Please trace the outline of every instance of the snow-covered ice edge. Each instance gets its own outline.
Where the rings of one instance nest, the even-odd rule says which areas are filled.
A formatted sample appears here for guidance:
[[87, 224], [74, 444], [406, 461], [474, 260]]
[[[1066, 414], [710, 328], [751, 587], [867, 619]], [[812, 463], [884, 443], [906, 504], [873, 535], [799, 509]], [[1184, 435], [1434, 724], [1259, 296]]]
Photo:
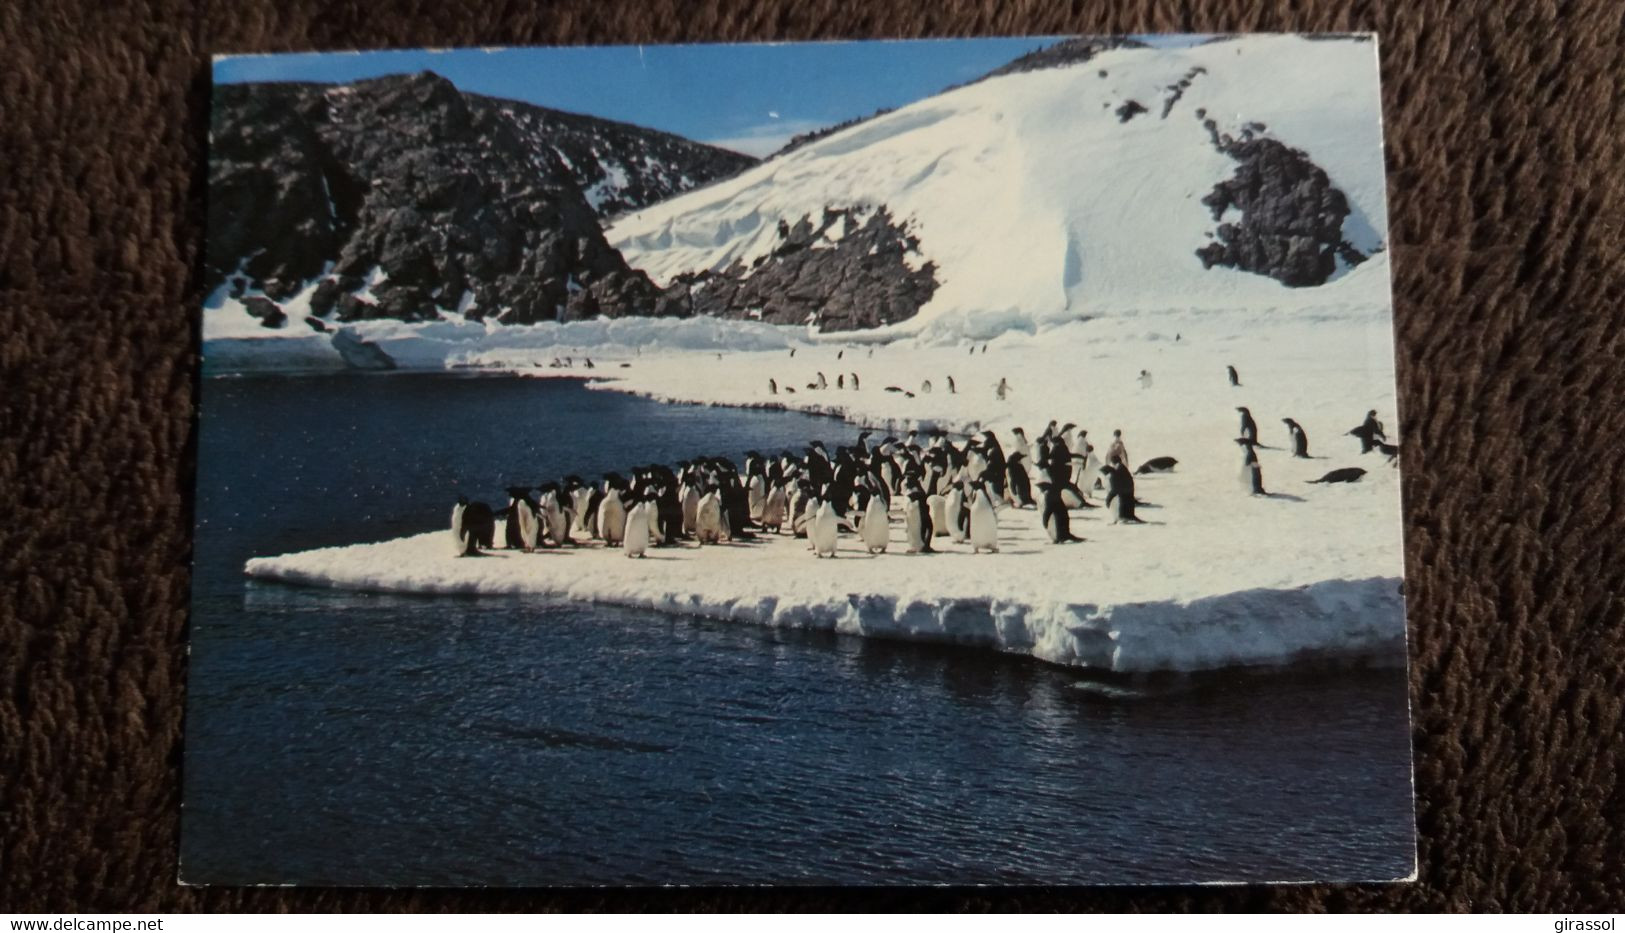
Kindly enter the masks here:
[[[726, 561], [730, 548], [684, 548], [655, 554], [668, 560], [630, 561], [600, 547], [533, 554], [495, 552], [479, 558], [454, 558], [448, 532], [432, 532], [380, 543], [321, 549], [250, 560], [244, 570], [253, 580], [376, 593], [529, 596], [569, 599], [760, 625], [899, 640], [967, 645], [1027, 656], [1058, 665], [1118, 673], [1189, 672], [1251, 666], [1278, 667], [1311, 660], [1364, 659], [1377, 664], [1404, 664], [1404, 607], [1398, 578], [1324, 580], [1290, 588], [1258, 588], [1198, 598], [1091, 603], [1025, 599], [1019, 585], [984, 591], [954, 572], [966, 560], [990, 563], [999, 556], [939, 555], [928, 559], [945, 571], [926, 578], [899, 573], [894, 592], [848, 592], [841, 569], [859, 567], [862, 557], [818, 563], [831, 569], [823, 585], [788, 587], [773, 572], [721, 573], [717, 563], [699, 573], [678, 572], [705, 553]], [[800, 541], [775, 537], [750, 548], [812, 565]]]

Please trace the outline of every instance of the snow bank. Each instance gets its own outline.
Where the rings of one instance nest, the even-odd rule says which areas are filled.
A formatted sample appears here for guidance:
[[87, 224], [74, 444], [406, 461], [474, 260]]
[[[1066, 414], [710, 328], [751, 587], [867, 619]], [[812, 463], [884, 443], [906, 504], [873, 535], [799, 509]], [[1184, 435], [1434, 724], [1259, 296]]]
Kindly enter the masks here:
[[[1264, 276], [1223, 268], [1205, 269], [1195, 253], [1217, 225], [1200, 199], [1237, 167], [1214, 147], [1197, 111], [1234, 136], [1247, 124], [1262, 123], [1267, 135], [1306, 151], [1348, 197], [1354, 214], [1345, 222], [1344, 236], [1369, 252], [1385, 238], [1386, 210], [1376, 43], [1265, 35], [1244, 37], [1182, 49], [1118, 48], [1075, 66], [1002, 76], [934, 96], [823, 138], [727, 180], [623, 216], [606, 233], [631, 264], [663, 283], [683, 272], [748, 264], [778, 246], [778, 224], [833, 208], [884, 204], [919, 237], [921, 253], [938, 265], [939, 289], [916, 318], [890, 329], [891, 333], [983, 338], [1012, 327], [1028, 329], [1120, 311], [1188, 304], [1204, 307], [1282, 307], [1387, 302], [1387, 273], [1343, 276], [1316, 288], [1292, 289]], [[1123, 123], [1115, 110], [1132, 98], [1150, 111]], [[1189, 83], [1164, 117], [1163, 106], [1185, 78]]]
[[[771, 626], [833, 631], [845, 634], [981, 646], [1061, 664], [1116, 672], [1191, 671], [1237, 666], [1286, 664], [1311, 658], [1369, 657], [1392, 664], [1404, 658], [1403, 606], [1396, 579], [1380, 577], [1254, 588], [1210, 596], [1149, 598], [1152, 587], [1134, 585], [1135, 571], [1100, 542], [1050, 548], [1032, 526], [1008, 535], [1001, 554], [973, 555], [941, 538], [944, 554], [869, 556], [848, 538], [834, 560], [816, 560], [801, 541], [776, 535], [760, 542], [657, 550], [641, 561], [597, 545], [533, 554], [500, 551], [476, 558], [454, 558], [450, 532], [439, 531], [377, 544], [319, 550], [249, 561], [245, 572], [254, 579], [364, 591], [445, 594], [549, 595]], [[1063, 590], [1100, 595], [1086, 602], [1061, 598]], [[900, 547], [901, 529], [893, 527], [894, 547]], [[1016, 517], [1035, 525], [1032, 512]], [[1147, 530], [1121, 528], [1123, 536]]]

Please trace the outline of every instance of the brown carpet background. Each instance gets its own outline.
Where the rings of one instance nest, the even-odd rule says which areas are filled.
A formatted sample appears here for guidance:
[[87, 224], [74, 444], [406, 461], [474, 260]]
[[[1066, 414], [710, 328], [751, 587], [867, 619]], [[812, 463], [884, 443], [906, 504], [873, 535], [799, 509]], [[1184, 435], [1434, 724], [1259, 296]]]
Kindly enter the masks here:
[[[1078, 0], [882, 0], [870, 6], [826, 0], [569, 0], [553, 3], [406, 0], [390, 3], [13, 0], [0, 14], [0, 911], [668, 909], [1397, 909], [1581, 911], [1625, 908], [1625, 371], [1625, 9], [1616, 0], [1335, 4], [1293, 0], [1086, 4]], [[1415, 885], [1212, 889], [469, 891], [190, 889], [176, 887], [197, 345], [210, 53], [411, 46], [1254, 30], [1374, 30], [1380, 32], [1398, 335], [1420, 873]]]

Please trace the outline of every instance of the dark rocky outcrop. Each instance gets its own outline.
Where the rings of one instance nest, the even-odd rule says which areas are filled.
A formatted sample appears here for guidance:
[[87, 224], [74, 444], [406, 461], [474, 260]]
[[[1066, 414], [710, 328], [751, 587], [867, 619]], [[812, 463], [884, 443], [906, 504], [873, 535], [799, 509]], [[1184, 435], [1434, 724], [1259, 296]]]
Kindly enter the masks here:
[[824, 332], [839, 332], [880, 327], [912, 318], [937, 289], [935, 264], [921, 260], [918, 240], [882, 206], [866, 212], [854, 209], [825, 208], [820, 217], [804, 216], [793, 224], [780, 221], [780, 242], [773, 252], [749, 265], [737, 262], [722, 271], [678, 275], [662, 295], [660, 313], [682, 316], [694, 314], [795, 325], [812, 324]]
[[1021, 73], [1073, 65], [1089, 61], [1103, 52], [1119, 48], [1147, 48], [1147, 44], [1127, 37], [1117, 36], [1113, 37], [1082, 37], [1067, 39], [1019, 57], [975, 80], [979, 81], [1008, 74]]
[[776, 158], [833, 134], [892, 112], [895, 108], [879, 108], [868, 116], [854, 118], [831, 125], [791, 136], [788, 142], [768, 156], [769, 159]]
[[[467, 315], [513, 323], [652, 313], [659, 291], [604, 241], [599, 211], [638, 205], [751, 164], [750, 158], [627, 126], [462, 93], [445, 79], [427, 72], [336, 86], [288, 83], [219, 86], [212, 113], [206, 287], [211, 290], [229, 280], [234, 296], [253, 288], [279, 303], [322, 276], [310, 303], [314, 315], [350, 320], [370, 318], [429, 319], [474, 302]], [[599, 186], [597, 210], [582, 193], [584, 180]], [[600, 186], [612, 174], [626, 184]], [[577, 158], [597, 145], [596, 159]]]
[[1173, 108], [1183, 96], [1184, 92], [1188, 89], [1198, 75], [1207, 74], [1207, 69], [1202, 66], [1192, 66], [1179, 81], [1166, 87], [1167, 95], [1164, 99], [1164, 103], [1161, 113], [1161, 118], [1166, 119]]
[[1125, 123], [1139, 114], [1147, 112], [1147, 108], [1136, 100], [1129, 99], [1116, 108], [1114, 112], [1120, 123]]
[[1213, 119], [1204, 122], [1216, 148], [1238, 162], [1234, 176], [1217, 184], [1202, 200], [1218, 223], [1232, 207], [1240, 213], [1236, 219], [1219, 223], [1214, 240], [1195, 251], [1206, 269], [1218, 265], [1269, 276], [1291, 287], [1323, 285], [1335, 272], [1339, 255], [1351, 266], [1367, 258], [1344, 239], [1342, 229], [1351, 208], [1343, 192], [1333, 186], [1327, 174], [1302, 151], [1263, 135], [1263, 124], [1247, 124], [1239, 138], [1220, 133]]

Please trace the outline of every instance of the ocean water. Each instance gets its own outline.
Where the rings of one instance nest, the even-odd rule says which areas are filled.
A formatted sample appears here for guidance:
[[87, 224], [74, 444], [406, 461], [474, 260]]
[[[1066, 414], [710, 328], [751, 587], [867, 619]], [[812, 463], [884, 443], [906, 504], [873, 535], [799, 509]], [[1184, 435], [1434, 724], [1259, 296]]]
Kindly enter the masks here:
[[182, 831], [182, 879], [200, 883], [410, 884], [1125, 883], [1403, 878], [1415, 854], [1404, 672], [1389, 668], [1109, 680], [986, 651], [777, 630], [615, 607], [522, 598], [411, 597], [348, 593], [248, 582], [240, 570], [247, 557], [392, 537], [443, 526], [459, 492], [501, 506], [503, 486], [692, 456], [848, 442], [856, 432], [839, 421], [789, 413], [665, 405], [560, 381], [481, 376], [388, 374], [208, 379], [203, 392]]

